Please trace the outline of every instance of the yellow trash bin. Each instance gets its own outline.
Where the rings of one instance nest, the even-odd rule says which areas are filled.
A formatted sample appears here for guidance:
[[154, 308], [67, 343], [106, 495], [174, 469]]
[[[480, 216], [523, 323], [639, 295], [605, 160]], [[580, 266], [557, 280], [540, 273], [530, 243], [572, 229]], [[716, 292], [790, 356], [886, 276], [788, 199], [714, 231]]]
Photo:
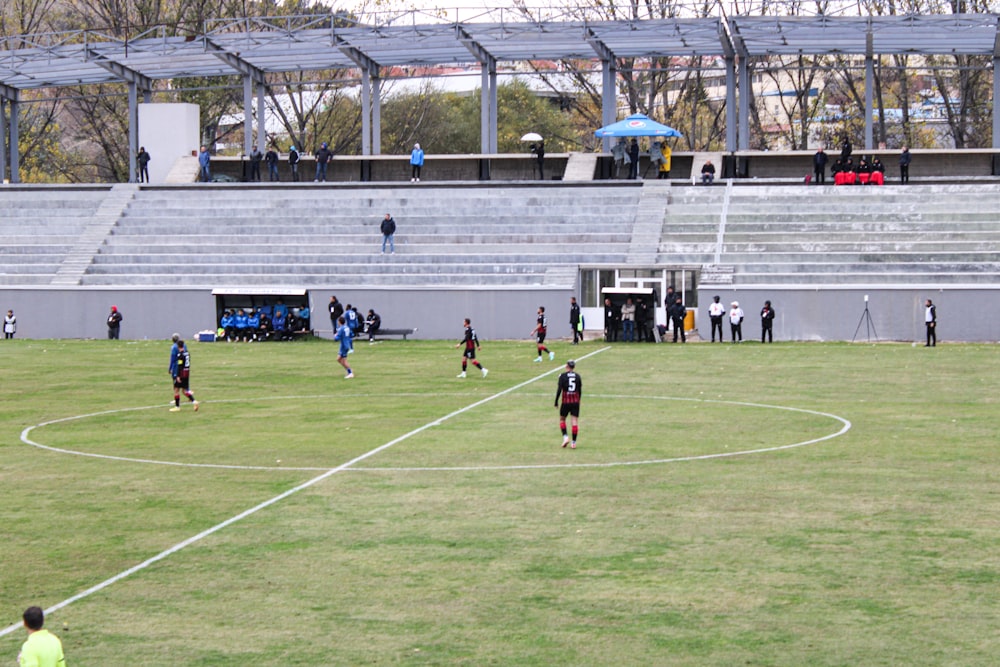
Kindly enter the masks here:
[[691, 331], [695, 329], [695, 310], [691, 309], [688, 309], [685, 316], [684, 323], [684, 331]]

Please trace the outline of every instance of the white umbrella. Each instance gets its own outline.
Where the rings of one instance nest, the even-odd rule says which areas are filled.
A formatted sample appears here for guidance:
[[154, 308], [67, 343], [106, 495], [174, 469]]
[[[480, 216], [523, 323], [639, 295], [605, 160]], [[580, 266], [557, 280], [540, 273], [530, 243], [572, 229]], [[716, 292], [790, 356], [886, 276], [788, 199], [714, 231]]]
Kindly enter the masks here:
[[528, 133], [521, 137], [521, 141], [542, 141], [543, 137], [537, 133], [532, 132]]

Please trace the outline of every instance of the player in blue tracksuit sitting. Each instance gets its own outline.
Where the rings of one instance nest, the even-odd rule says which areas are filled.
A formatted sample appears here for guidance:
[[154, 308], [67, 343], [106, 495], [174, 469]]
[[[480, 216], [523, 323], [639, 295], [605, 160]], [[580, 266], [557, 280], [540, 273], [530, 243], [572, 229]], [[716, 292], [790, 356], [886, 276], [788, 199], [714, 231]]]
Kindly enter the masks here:
[[243, 309], [238, 309], [233, 321], [237, 340], [247, 340], [249, 335], [248, 324], [248, 318]]
[[227, 341], [232, 340], [236, 335], [234, 323], [234, 317], [231, 311], [227, 310], [222, 313], [219, 326], [220, 326]]

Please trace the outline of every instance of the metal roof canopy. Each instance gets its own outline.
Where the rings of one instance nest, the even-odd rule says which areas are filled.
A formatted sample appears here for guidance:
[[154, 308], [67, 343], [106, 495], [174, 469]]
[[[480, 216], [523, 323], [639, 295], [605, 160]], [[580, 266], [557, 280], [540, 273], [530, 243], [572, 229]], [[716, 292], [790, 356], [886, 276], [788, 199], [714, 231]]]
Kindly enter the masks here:
[[[755, 57], [805, 55], [864, 55], [868, 75], [874, 55], [980, 55], [1000, 59], [999, 14], [973, 14], [853, 17], [841, 16], [745, 16], [632, 20], [532, 20], [513, 11], [499, 14], [508, 19], [496, 21], [492, 12], [482, 14], [486, 21], [448, 21], [416, 10], [395, 13], [376, 23], [362, 23], [340, 14], [214, 20], [207, 22], [202, 35], [171, 36], [167, 27], [154, 27], [126, 40], [91, 30], [16, 36], [0, 40], [0, 99], [16, 110], [21, 90], [70, 87], [109, 83], [128, 83], [132, 101], [137, 89], [148, 92], [155, 80], [242, 75], [245, 89], [245, 113], [250, 117], [251, 85], [258, 84], [258, 102], [263, 103], [264, 74], [339, 69], [362, 70], [366, 142], [373, 90], [375, 135], [379, 127], [379, 69], [389, 67], [482, 64], [483, 76], [484, 141], [486, 147], [487, 124], [496, 144], [495, 80], [497, 63], [537, 60], [600, 60], [604, 69], [605, 116], [614, 116], [616, 60], [706, 56], [726, 59], [728, 104], [736, 105], [735, 59], [740, 57], [740, 89], [749, 90], [748, 68]], [[746, 95], [740, 95], [739, 148], [748, 147]], [[994, 114], [994, 145], [1000, 145], [1000, 114]], [[727, 130], [727, 149], [736, 150], [736, 132]], [[16, 143], [12, 143], [11, 176], [15, 182]], [[1000, 77], [994, 77], [994, 99], [1000, 98]], [[8, 132], [16, 135], [15, 112]], [[253, 130], [247, 125], [247, 144]]]

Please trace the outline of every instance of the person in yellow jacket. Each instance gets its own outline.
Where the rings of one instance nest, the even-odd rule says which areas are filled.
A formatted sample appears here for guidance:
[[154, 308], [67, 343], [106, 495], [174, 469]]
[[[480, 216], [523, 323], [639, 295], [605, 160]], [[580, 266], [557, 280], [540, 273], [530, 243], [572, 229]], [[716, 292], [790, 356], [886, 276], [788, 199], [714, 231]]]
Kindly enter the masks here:
[[658, 175], [658, 179], [667, 179], [670, 177], [672, 153], [672, 149], [665, 143], [661, 143], [661, 151], [662, 157], [659, 164]]
[[18, 659], [18, 666], [23, 667], [66, 667], [66, 663], [61, 642], [56, 636], [43, 628], [44, 622], [44, 612], [40, 607], [32, 606], [25, 610], [23, 617], [23, 623], [28, 632], [28, 638], [22, 646]]

